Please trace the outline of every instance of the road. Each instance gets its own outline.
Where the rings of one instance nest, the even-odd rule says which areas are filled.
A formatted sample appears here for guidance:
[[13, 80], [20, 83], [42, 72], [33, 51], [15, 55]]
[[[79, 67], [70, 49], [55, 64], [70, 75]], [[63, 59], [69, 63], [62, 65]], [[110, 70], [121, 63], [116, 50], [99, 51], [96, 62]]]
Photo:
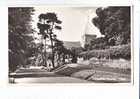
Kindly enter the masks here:
[[75, 78], [69, 77], [41, 77], [39, 78], [35, 77], [37, 78], [30, 77], [28, 78], [21, 78], [15, 79], [15, 83], [20, 83], [18, 84], [25, 83], [23, 84], [28, 83], [88, 83], [88, 81]]
[[14, 73], [10, 75], [12, 75], [12, 77], [10, 77], [10, 82], [18, 84], [25, 83], [89, 83], [89, 81], [84, 80], [76, 78], [65, 76], [56, 74], [52, 72], [49, 72], [45, 70], [39, 69], [20, 69], [22, 70], [18, 70]]

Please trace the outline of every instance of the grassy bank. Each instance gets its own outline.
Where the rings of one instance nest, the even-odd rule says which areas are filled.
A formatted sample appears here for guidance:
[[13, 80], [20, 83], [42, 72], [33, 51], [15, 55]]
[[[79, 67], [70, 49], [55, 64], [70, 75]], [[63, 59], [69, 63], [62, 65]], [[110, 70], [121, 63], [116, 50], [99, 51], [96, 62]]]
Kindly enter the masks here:
[[75, 66], [70, 66], [74, 64], [69, 64], [67, 67], [67, 68], [61, 70], [56, 72], [57, 73], [62, 75], [69, 76], [73, 77], [87, 80], [95, 82], [105, 82], [109, 83], [110, 81], [110, 83], [119, 82], [127, 83], [131, 81], [131, 62], [127, 60], [121, 60], [123, 59], [115, 60], [105, 60], [93, 59], [92, 57], [92, 59], [85, 61], [81, 62], [83, 63], [75, 64]]
[[121, 58], [129, 60], [131, 59], [131, 48], [130, 44], [126, 44], [126, 45], [113, 46], [105, 49], [96, 50], [96, 49], [88, 51], [83, 51], [85, 52], [80, 53], [80, 56], [84, 58], [85, 60], [88, 59], [92, 58], [93, 57], [100, 59], [102, 58], [109, 59], [120, 59]]

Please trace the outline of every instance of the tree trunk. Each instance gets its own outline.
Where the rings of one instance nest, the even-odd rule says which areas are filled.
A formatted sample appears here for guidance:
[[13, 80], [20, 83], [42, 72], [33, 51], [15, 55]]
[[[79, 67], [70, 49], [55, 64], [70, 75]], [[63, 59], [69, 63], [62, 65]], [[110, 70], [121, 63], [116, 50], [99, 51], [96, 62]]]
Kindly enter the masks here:
[[46, 59], [47, 61], [46, 52], [46, 38], [45, 40], [45, 67], [47, 67], [47, 64]]
[[51, 45], [52, 49], [52, 63], [53, 69], [55, 67], [54, 64], [54, 57], [53, 44], [52, 35], [50, 34]]

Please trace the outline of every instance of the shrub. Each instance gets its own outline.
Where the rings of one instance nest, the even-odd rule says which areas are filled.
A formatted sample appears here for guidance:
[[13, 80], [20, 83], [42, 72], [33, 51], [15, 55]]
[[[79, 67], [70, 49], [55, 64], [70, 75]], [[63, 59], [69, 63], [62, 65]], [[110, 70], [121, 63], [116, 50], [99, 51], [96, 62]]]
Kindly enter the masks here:
[[124, 45], [114, 46], [107, 49], [99, 50], [94, 50], [83, 52], [80, 54], [83, 58], [84, 56], [84, 59], [90, 59], [91, 57], [95, 57], [99, 59], [102, 58], [110, 59], [108, 58], [115, 59], [123, 58], [126, 59], [130, 59], [131, 57], [131, 48], [130, 44], [126, 44], [128, 45]]

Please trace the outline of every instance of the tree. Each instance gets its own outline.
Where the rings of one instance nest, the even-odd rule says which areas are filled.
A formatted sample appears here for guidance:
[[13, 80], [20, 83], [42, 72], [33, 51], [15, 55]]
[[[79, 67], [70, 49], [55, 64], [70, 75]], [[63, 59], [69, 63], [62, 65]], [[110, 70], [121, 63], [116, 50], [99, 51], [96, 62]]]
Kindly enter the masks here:
[[31, 44], [31, 48], [29, 49], [29, 53], [31, 54], [27, 54], [31, 56], [30, 57], [28, 61], [30, 65], [31, 64], [33, 66], [43, 66], [45, 63], [44, 59], [45, 61], [45, 54], [43, 50], [43, 46], [44, 46], [40, 41], [39, 43], [33, 44]]
[[8, 31], [9, 43], [8, 41], [9, 45], [9, 70], [10, 72], [15, 71], [18, 67], [20, 65], [25, 65], [26, 63], [26, 61], [29, 55], [27, 54], [29, 54], [29, 50], [30, 46], [29, 46], [33, 41], [33, 37], [30, 35], [33, 33], [33, 29], [31, 27], [31, 23], [30, 25], [31, 20], [31, 16], [33, 13], [34, 9], [29, 7], [21, 8], [22, 7], [19, 7], [15, 8], [9, 8], [8, 11]]
[[91, 41], [90, 45], [91, 49], [105, 49], [107, 45], [107, 44], [106, 40], [107, 42], [106, 38], [102, 37], [98, 37], [100, 38], [97, 38]]
[[66, 56], [70, 55], [69, 54], [69, 53], [68, 49], [64, 47], [64, 43], [60, 40], [56, 39], [55, 41], [54, 48], [55, 56], [58, 56], [57, 59], [58, 66], [61, 65], [65, 64], [65, 60]]
[[[51, 43], [52, 55], [52, 66], [55, 67], [54, 64], [54, 41], [56, 37], [56, 34], [54, 34], [54, 30], [57, 29], [61, 30], [61, 27], [57, 24], [61, 24], [63, 22], [59, 20], [58, 21], [57, 15], [54, 13], [47, 13], [45, 14], [40, 14], [39, 17], [39, 22], [37, 24], [38, 27], [40, 32], [39, 34], [42, 35], [45, 41], [45, 53], [46, 51], [46, 39], [48, 38], [49, 39]], [[46, 57], [45, 60], [46, 61]], [[46, 62], [45, 63], [46, 66]]]
[[73, 47], [69, 50], [71, 51], [72, 61], [71, 59], [72, 63], [77, 63], [78, 51], [78, 49]]
[[[93, 18], [92, 22], [93, 22], [94, 25], [98, 28], [99, 28], [100, 31], [102, 35], [105, 35], [105, 37], [107, 40], [107, 44], [110, 45], [118, 45], [130, 43], [130, 37], [131, 39], [130, 30], [130, 7], [121, 7], [117, 6], [119, 7], [112, 7], [102, 8], [98, 8], [96, 11], [97, 17]], [[116, 42], [115, 43], [115, 44], [112, 43]]]

